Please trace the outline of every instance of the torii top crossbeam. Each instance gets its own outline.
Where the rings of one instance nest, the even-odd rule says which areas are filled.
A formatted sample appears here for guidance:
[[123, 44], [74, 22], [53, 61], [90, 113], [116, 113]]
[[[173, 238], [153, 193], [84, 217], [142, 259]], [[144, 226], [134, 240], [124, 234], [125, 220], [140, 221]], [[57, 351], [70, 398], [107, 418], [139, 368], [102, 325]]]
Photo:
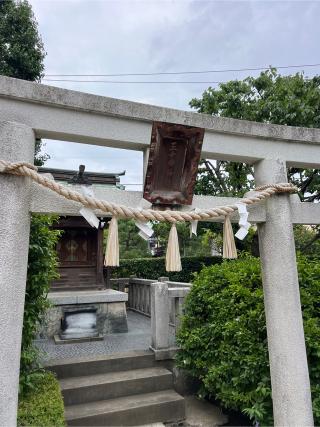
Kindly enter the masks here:
[[[287, 181], [286, 166], [320, 168], [320, 130], [266, 124], [216, 117], [164, 108], [82, 93], [4, 77], [0, 77], [0, 159], [11, 162], [22, 161], [32, 162], [35, 137], [86, 143], [135, 150], [148, 151], [153, 121], [159, 121], [205, 128], [202, 157], [206, 158], [239, 161], [254, 164], [256, 185], [272, 184]], [[285, 194], [272, 197], [263, 205], [251, 209], [249, 221], [258, 223], [259, 239], [262, 266], [275, 426], [309, 426], [313, 424], [307, 361], [306, 356], [296, 264], [292, 223], [320, 223], [319, 205], [298, 202], [293, 196]], [[67, 202], [34, 185], [26, 178], [0, 174], [0, 352], [0, 425], [15, 425], [16, 418], [21, 335], [28, 249], [30, 212], [56, 212], [62, 214], [77, 214], [79, 207], [75, 202]], [[140, 192], [126, 192], [113, 190], [96, 196], [135, 207], [141, 198]], [[223, 205], [226, 198], [194, 197], [194, 206], [202, 207]]]
[[1, 76], [0, 81], [0, 110], [1, 120], [17, 121], [32, 127], [37, 137], [76, 142], [135, 150], [143, 150], [149, 147], [153, 120], [205, 128], [205, 132], [202, 150], [202, 158], [208, 158], [253, 163], [266, 158], [280, 158], [286, 160], [288, 166], [316, 168], [320, 166], [319, 148], [320, 144], [320, 129], [294, 127], [259, 123], [228, 118], [218, 118], [207, 115], [155, 106], [78, 92], [24, 81]]

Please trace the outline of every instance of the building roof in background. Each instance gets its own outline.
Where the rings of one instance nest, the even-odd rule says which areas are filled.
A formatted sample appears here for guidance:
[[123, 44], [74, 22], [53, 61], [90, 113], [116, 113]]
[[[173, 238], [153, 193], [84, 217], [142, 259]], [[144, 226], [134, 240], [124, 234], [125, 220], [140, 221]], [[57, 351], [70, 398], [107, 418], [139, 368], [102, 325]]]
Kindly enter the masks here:
[[56, 181], [62, 181], [70, 183], [89, 184], [120, 185], [120, 176], [125, 175], [125, 171], [119, 172], [95, 172], [85, 171], [84, 165], [80, 165], [78, 170], [58, 169], [54, 168], [40, 167], [38, 169], [39, 173], [48, 173], [52, 175]]

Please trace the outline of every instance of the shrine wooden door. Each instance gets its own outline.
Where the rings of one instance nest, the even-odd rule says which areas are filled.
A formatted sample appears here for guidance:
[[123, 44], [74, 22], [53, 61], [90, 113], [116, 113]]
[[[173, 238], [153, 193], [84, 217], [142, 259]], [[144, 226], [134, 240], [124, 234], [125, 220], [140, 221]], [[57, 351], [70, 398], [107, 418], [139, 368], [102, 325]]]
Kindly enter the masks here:
[[59, 268], [60, 278], [52, 283], [52, 290], [58, 290], [87, 289], [97, 287], [97, 253], [98, 247], [97, 242], [98, 234], [98, 230], [92, 228], [85, 222], [77, 218], [73, 218], [68, 220], [61, 220], [59, 226], [62, 231], [62, 235], [59, 240], [57, 247], [59, 262]]

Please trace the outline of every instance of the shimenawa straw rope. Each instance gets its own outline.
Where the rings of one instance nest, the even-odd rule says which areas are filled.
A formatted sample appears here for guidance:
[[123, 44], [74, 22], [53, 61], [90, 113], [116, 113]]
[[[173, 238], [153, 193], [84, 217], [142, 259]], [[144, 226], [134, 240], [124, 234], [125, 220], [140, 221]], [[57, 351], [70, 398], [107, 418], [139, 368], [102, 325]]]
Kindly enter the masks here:
[[[183, 222], [196, 220], [205, 221], [212, 218], [225, 217], [224, 230], [224, 240], [223, 251], [226, 258], [236, 258], [236, 251], [230, 218], [230, 214], [238, 210], [237, 205], [229, 205], [217, 207], [209, 209], [199, 209], [187, 212], [174, 210], [158, 211], [150, 209], [144, 209], [129, 207], [84, 195], [76, 191], [70, 189], [38, 173], [35, 166], [26, 162], [20, 162], [12, 163], [4, 160], [0, 160], [0, 172], [29, 177], [39, 184], [70, 200], [81, 203], [84, 206], [92, 209], [96, 209], [113, 216], [110, 226], [109, 232], [106, 258], [105, 263], [112, 266], [119, 265], [119, 247], [117, 229], [117, 219], [121, 218], [126, 219], [130, 218], [142, 221], [164, 221], [171, 222], [172, 226], [169, 237], [166, 260], [168, 271], [181, 271], [181, 265], [178, 238], [175, 223], [179, 221]], [[240, 200], [247, 205], [257, 203], [277, 193], [292, 193], [297, 191], [296, 187], [289, 183], [278, 183], [265, 185], [255, 188], [253, 194]]]

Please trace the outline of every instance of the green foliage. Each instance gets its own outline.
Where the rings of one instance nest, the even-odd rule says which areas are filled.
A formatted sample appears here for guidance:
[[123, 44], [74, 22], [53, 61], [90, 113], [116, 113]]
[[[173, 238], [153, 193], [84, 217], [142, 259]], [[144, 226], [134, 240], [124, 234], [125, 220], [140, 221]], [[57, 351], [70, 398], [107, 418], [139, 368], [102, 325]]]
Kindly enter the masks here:
[[257, 78], [249, 77], [241, 81], [235, 80], [220, 84], [218, 90], [210, 87], [204, 92], [201, 99], [194, 99], [190, 102], [190, 106], [203, 113], [208, 113], [217, 116], [229, 117], [246, 120], [279, 124], [283, 125], [313, 127], [320, 127], [320, 75], [310, 79], [305, 77], [302, 73], [296, 73], [295, 75], [283, 76], [277, 73], [276, 69], [273, 68], [261, 73]]
[[2, 0], [0, 3], [0, 74], [16, 78], [33, 81], [39, 81], [43, 75], [44, 67], [43, 62], [45, 53], [41, 39], [38, 33], [38, 28], [31, 7], [28, 2], [24, 0], [17, 2], [13, 0]]
[[23, 393], [29, 388], [35, 387], [34, 382], [38, 374], [37, 369], [37, 352], [33, 345], [33, 341], [36, 334], [37, 327], [44, 313], [49, 306], [47, 295], [52, 280], [58, 277], [57, 272], [57, 266], [58, 262], [55, 248], [60, 232], [50, 228], [57, 218], [53, 216], [33, 215], [31, 222], [28, 263], [23, 326], [20, 369], [20, 391]]
[[[246, 255], [239, 259], [204, 268], [196, 277], [191, 291], [186, 300], [185, 313], [178, 336], [178, 340], [181, 350], [178, 356], [178, 364], [201, 381], [200, 395], [219, 400], [226, 408], [240, 410], [254, 421], [258, 421], [262, 425], [273, 425], [271, 392], [263, 295], [259, 259]], [[320, 305], [320, 262], [299, 255], [298, 267], [302, 308], [313, 400], [314, 413], [317, 426], [320, 422]]]
[[[198, 256], [209, 256], [211, 253], [209, 242], [202, 239], [203, 233], [205, 232], [204, 227], [211, 223], [202, 223], [198, 225], [198, 236], [193, 235], [190, 238], [190, 224], [183, 222], [178, 223], [176, 225], [179, 241], [180, 252], [181, 256], [185, 257]], [[166, 222], [154, 222], [153, 227], [155, 236], [163, 247], [166, 247], [167, 245], [169, 234], [171, 228], [171, 224]]]
[[315, 226], [294, 225], [294, 235], [296, 243], [296, 249], [306, 255], [320, 258], [320, 232], [319, 227]]
[[65, 427], [64, 412], [64, 406], [59, 384], [53, 373], [47, 372], [39, 377], [35, 383], [35, 388], [22, 396], [20, 396], [18, 410], [18, 426], [51, 427]]
[[[40, 81], [44, 71], [44, 66], [43, 62], [46, 54], [38, 30], [38, 26], [31, 8], [30, 4], [25, 0], [17, 2], [13, 0], [0, 0], [0, 74], [10, 77], [33, 81]], [[42, 143], [40, 139], [37, 139], [35, 145], [35, 164], [40, 167], [50, 156], [46, 154], [41, 154], [41, 149]]]
[[193, 280], [193, 273], [199, 271], [205, 266], [220, 263], [222, 259], [219, 257], [181, 257], [182, 267], [182, 272], [166, 272], [165, 267], [165, 258], [156, 258], [134, 259], [121, 260], [119, 267], [113, 269], [112, 276], [114, 278], [128, 277], [131, 275], [141, 278], [148, 279], [157, 279], [160, 277], [168, 277], [173, 281], [189, 282]]
[[138, 258], [152, 256], [148, 250], [148, 246], [147, 242], [138, 235], [139, 229], [135, 225], [134, 220], [118, 220], [119, 250], [121, 259], [124, 258]]
[[[191, 99], [190, 106], [199, 112], [217, 116], [228, 117], [252, 121], [294, 126], [312, 127], [316, 128], [320, 127], [320, 75], [310, 79], [305, 77], [302, 73], [287, 76], [283, 76], [277, 73], [276, 69], [271, 69], [261, 73], [257, 78], [249, 77], [242, 81], [236, 80], [220, 84], [218, 89], [210, 87], [203, 93], [202, 98]], [[253, 175], [251, 166], [240, 163], [219, 161], [215, 163], [204, 160], [200, 166], [196, 189], [198, 194], [226, 195], [241, 195], [253, 186]], [[288, 172], [290, 181], [299, 186], [301, 198], [305, 201], [320, 200], [320, 175], [319, 170], [304, 170], [291, 167]]]
[[[199, 99], [195, 98], [191, 100], [190, 106], [199, 112], [215, 116], [228, 117], [252, 121], [285, 125], [320, 128], [320, 75], [310, 79], [305, 77], [302, 73], [286, 76], [279, 75], [276, 69], [272, 68], [261, 73], [257, 78], [249, 77], [241, 81], [235, 80], [220, 84], [218, 88], [209, 87]], [[253, 170], [251, 165], [240, 163], [221, 161], [212, 162], [208, 160], [203, 160], [200, 165], [195, 190], [196, 194], [226, 196], [240, 196], [254, 187]], [[315, 169], [308, 169], [288, 168], [288, 180], [300, 188], [299, 197], [304, 201], [311, 201], [320, 200], [320, 171]], [[239, 246], [239, 241], [236, 242], [240, 249], [252, 249], [252, 253], [257, 254], [257, 237], [252, 235], [245, 248]], [[302, 245], [298, 241], [298, 248], [307, 253], [302, 249]], [[319, 239], [320, 231], [318, 226], [317, 233]]]
[[[119, 245], [120, 259], [149, 258], [153, 257], [148, 247], [148, 243], [138, 235], [139, 231], [135, 224], [134, 220], [119, 220], [118, 225]], [[198, 232], [199, 236], [194, 236], [190, 237], [190, 232], [189, 223], [176, 223], [179, 240], [180, 250], [182, 256], [210, 256], [210, 245], [208, 244], [208, 240], [202, 239], [202, 236], [205, 231], [205, 226], [211, 226], [211, 223], [201, 223], [198, 227]], [[159, 243], [160, 246], [166, 247], [171, 226], [169, 223], [155, 221], [153, 224], [154, 235]], [[107, 231], [107, 227], [104, 236], [104, 246], [106, 246], [108, 229]]]

